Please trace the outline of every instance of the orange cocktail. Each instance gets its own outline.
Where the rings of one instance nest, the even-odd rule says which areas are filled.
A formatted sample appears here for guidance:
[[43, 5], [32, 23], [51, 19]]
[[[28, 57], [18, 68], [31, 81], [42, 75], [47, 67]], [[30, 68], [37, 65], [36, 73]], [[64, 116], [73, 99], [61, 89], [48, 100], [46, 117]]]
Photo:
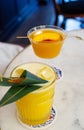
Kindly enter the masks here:
[[45, 64], [36, 62], [32, 62], [30, 63], [26, 63], [18, 66], [13, 70], [11, 74], [12, 74], [13, 77], [21, 76], [20, 75], [24, 68], [25, 69], [44, 79], [48, 80], [49, 82], [45, 84], [44, 83], [42, 88], [41, 86], [41, 88], [30, 93], [25, 96], [17, 101], [16, 103], [18, 114], [19, 119], [24, 123], [27, 124], [36, 126], [37, 125], [41, 124], [45, 122], [49, 119], [53, 103], [54, 92], [56, 79], [56, 74], [53, 69], [49, 66]]
[[53, 58], [59, 55], [61, 49], [63, 44], [64, 38], [65, 40], [65, 35], [64, 31], [60, 28], [53, 26], [46, 25], [44, 26], [40, 26], [32, 29], [28, 31], [28, 38], [29, 38], [31, 43], [33, 47], [33, 49], [36, 55], [42, 58]]

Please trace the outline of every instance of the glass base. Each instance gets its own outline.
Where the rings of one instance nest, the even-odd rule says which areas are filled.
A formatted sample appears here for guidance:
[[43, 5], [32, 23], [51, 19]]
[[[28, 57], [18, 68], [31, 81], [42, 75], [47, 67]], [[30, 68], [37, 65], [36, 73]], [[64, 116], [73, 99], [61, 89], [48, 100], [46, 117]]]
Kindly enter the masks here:
[[27, 128], [32, 129], [44, 129], [48, 127], [52, 124], [53, 124], [57, 117], [57, 112], [55, 108], [52, 108], [51, 114], [49, 119], [47, 119], [49, 120], [44, 123], [40, 125], [35, 126], [29, 125], [28, 125], [24, 123], [19, 119], [18, 114], [17, 115], [18, 120], [20, 123], [22, 125]]

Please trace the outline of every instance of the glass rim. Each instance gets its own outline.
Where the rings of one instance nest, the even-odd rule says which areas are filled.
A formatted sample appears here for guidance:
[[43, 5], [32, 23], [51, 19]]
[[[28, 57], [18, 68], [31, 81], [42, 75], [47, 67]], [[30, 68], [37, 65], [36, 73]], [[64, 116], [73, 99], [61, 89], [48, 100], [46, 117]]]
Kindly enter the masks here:
[[[31, 64], [31, 63], [35, 64], [33, 63], [41, 64], [45, 65], [49, 67], [53, 70], [55, 76], [53, 80], [52, 80], [50, 84], [48, 83], [43, 84], [43, 86], [47, 86], [43, 89], [38, 89], [30, 93], [38, 93], [43, 91], [49, 89], [52, 84], [55, 83], [56, 79], [56, 71], [53, 69], [54, 68], [46, 63], [39, 62], [35, 62], [31, 61], [32, 62], [26, 62], [18, 65], [14, 67], [10, 74], [11, 77], [13, 73], [13, 71], [14, 71], [19, 67], [26, 64]], [[50, 87], [47, 87], [48, 86]]]
[[61, 31], [65, 33], [65, 30], [62, 28], [58, 26], [52, 25], [38, 25], [40, 26], [36, 26], [31, 28], [27, 31], [27, 36], [31, 33], [37, 30], [44, 29], [52, 29]]

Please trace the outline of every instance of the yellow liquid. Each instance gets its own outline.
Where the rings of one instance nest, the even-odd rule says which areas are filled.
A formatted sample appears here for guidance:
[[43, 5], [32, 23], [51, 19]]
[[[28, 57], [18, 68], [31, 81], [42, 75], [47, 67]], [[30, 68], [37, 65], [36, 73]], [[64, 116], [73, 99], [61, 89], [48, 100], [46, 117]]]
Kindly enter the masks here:
[[20, 72], [17, 70], [25, 69], [37, 75], [42, 78], [47, 79], [45, 80], [49, 80], [49, 83], [48, 83], [41, 88], [35, 91], [28, 94], [16, 102], [16, 103], [18, 114], [19, 117], [22, 122], [30, 125], [36, 125], [41, 124], [45, 122], [49, 119], [50, 116], [53, 103], [54, 90], [55, 88], [56, 75], [55, 73], [48, 65], [39, 63], [35, 62], [37, 63], [29, 63], [21, 65], [15, 68], [12, 72], [12, 76], [14, 77], [19, 76], [17, 72]]
[[37, 30], [33, 32], [28, 36], [32, 44], [33, 48], [34, 51], [36, 55], [42, 58], [53, 58], [57, 56], [58, 56], [58, 55], [60, 52], [61, 48], [63, 44], [63, 42], [65, 38], [65, 34], [61, 31], [58, 30], [57, 32], [55, 29], [39, 29], [41, 30]]

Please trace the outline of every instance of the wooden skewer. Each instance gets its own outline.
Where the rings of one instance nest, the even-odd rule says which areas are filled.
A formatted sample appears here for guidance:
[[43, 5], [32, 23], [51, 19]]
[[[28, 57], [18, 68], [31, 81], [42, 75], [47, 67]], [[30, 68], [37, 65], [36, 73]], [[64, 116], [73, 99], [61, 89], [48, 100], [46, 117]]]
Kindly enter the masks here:
[[15, 38], [29, 38], [26, 36], [18, 36]]
[[[15, 38], [22, 39], [29, 38], [26, 36], [18, 36]], [[78, 36], [73, 36], [71, 37], [75, 37], [81, 40], [84, 40], [82, 37]]]

